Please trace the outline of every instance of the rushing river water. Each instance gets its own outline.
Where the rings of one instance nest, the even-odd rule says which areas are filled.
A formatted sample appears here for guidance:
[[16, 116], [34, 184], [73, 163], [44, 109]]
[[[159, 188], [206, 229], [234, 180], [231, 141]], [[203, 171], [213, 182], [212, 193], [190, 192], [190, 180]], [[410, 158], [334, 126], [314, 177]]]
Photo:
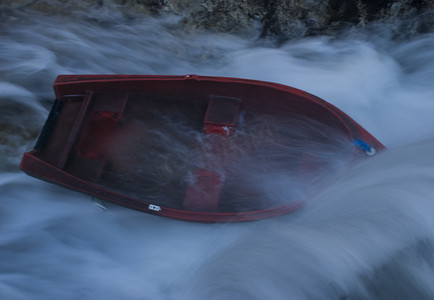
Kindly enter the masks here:
[[[125, 18], [113, 11], [91, 15], [59, 18], [26, 12], [15, 12], [10, 15], [6, 10], [0, 28], [0, 181], [0, 299], [272, 299], [434, 299], [434, 34], [425, 34], [408, 41], [391, 41], [387, 29], [374, 28], [368, 33], [354, 31], [337, 38], [320, 37], [299, 39], [277, 47], [224, 34], [187, 34], [178, 30], [171, 19]], [[113, 205], [104, 211], [97, 207], [90, 197], [43, 182], [21, 173], [17, 168], [23, 151], [30, 150], [46, 117], [53, 98], [52, 84], [57, 74], [193, 74], [239, 77], [277, 82], [300, 88], [327, 100], [346, 112], [387, 146], [388, 150], [355, 166], [334, 178], [323, 191], [307, 202], [304, 208], [293, 214], [257, 222], [237, 224], [197, 224], [156, 217]]]

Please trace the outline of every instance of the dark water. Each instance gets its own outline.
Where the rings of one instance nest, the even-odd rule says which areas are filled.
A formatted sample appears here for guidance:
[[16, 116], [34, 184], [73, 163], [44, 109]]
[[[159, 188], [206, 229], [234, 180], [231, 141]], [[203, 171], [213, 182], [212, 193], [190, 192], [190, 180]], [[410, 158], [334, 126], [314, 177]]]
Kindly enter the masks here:
[[[115, 11], [60, 18], [26, 12], [2, 12], [3, 20], [0, 24], [0, 184], [0, 299], [434, 299], [434, 102], [434, 34], [426, 34], [409, 41], [392, 41], [384, 27], [375, 28], [369, 33], [351, 32], [340, 38], [306, 38], [287, 43], [278, 48], [224, 34], [188, 35], [179, 31], [170, 19], [125, 18]], [[351, 116], [387, 146], [388, 150], [330, 179], [325, 189], [308, 201], [303, 209], [294, 214], [254, 223], [205, 225], [160, 218], [111, 205], [105, 210], [99, 209], [89, 197], [23, 175], [17, 168], [22, 152], [30, 149], [47, 115], [53, 96], [51, 85], [57, 75], [76, 73], [117, 74], [194, 74], [240, 77], [278, 82], [306, 90], [331, 102]]]

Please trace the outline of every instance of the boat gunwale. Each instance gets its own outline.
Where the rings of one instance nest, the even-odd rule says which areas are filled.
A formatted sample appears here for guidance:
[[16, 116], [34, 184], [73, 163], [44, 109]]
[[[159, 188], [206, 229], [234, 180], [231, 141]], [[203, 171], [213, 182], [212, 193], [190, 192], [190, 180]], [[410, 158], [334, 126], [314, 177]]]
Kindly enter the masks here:
[[[284, 205], [280, 205], [265, 209], [237, 212], [209, 212], [181, 210], [158, 205], [149, 201], [141, 200], [112, 191], [101, 186], [79, 178], [48, 163], [40, 159], [35, 155], [38, 151], [34, 150], [30, 152], [25, 152], [19, 168], [30, 176], [76, 191], [116, 204], [143, 212], [152, 214], [181, 220], [207, 223], [226, 222], [242, 222], [258, 220], [289, 213], [298, 209], [303, 205], [301, 202], [289, 203]], [[44, 175], [44, 172], [35, 172], [34, 166], [47, 169], [50, 176]], [[161, 210], [151, 209], [156, 206]], [[59, 180], [55, 178], [61, 178], [70, 180]]]
[[348, 115], [340, 109], [332, 104], [308, 92], [283, 84], [259, 80], [230, 77], [208, 76], [203, 76], [191, 74], [187, 75], [107, 75], [82, 74], [78, 75], [58, 75], [53, 86], [57, 98], [61, 98], [60, 86], [73, 85], [85, 83], [129, 82], [138, 81], [192, 81], [206, 81], [228, 83], [239, 83], [272, 88], [299, 96], [313, 102], [332, 113], [340, 122], [345, 128], [351, 139], [366, 139], [375, 144], [376, 149], [385, 149], [385, 146], [380, 142]]

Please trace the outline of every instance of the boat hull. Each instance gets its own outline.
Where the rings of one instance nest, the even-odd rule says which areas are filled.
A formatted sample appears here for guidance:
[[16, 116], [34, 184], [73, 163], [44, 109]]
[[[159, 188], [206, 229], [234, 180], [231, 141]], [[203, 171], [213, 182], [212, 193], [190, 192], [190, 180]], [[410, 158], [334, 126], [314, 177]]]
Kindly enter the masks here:
[[94, 75], [60, 75], [54, 83], [56, 100], [34, 149], [24, 154], [20, 168], [32, 176], [121, 205], [152, 214], [189, 221], [212, 222], [251, 221], [288, 213], [301, 207], [304, 199], [311, 191], [310, 187], [320, 176], [336, 170], [336, 165], [348, 166], [375, 150], [385, 149], [383, 145], [347, 115], [332, 105], [306, 92], [275, 83], [234, 78], [198, 76]]

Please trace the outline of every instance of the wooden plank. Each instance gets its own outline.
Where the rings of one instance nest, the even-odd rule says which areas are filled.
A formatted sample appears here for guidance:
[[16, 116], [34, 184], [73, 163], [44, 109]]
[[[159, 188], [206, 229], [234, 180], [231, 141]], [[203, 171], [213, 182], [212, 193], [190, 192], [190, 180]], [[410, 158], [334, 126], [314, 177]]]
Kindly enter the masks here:
[[76, 139], [83, 122], [85, 116], [91, 100], [93, 95], [93, 91], [88, 91], [83, 101], [76, 119], [71, 129], [71, 131], [66, 142], [65, 148], [60, 156], [57, 166], [58, 168], [63, 169], [65, 166], [71, 151], [73, 145]]

